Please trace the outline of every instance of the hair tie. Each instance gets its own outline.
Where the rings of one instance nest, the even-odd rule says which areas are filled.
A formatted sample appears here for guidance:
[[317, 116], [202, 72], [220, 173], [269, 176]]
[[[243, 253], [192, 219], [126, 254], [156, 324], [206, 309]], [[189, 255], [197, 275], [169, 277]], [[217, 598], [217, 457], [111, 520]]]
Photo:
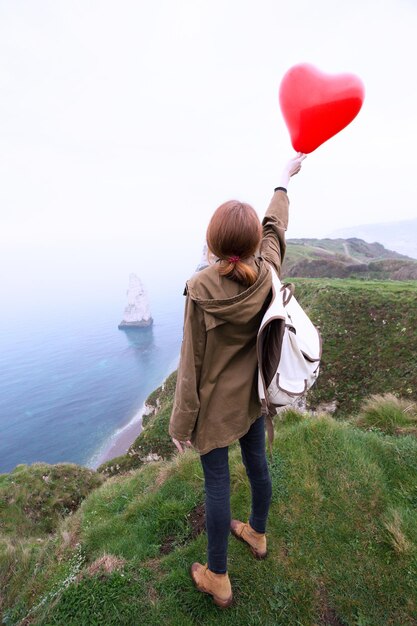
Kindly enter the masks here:
[[230, 262], [228, 263], [236, 263], [240, 261], [240, 256], [233, 256], [229, 257], [228, 261]]

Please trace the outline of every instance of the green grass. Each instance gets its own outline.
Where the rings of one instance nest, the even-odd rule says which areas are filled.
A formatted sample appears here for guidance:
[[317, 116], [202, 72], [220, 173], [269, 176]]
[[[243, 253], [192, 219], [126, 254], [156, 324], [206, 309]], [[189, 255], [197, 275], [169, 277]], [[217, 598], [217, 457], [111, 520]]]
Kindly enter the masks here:
[[[73, 545], [63, 549], [61, 532], [24, 566], [18, 561], [4, 585], [3, 623], [18, 624], [35, 606], [30, 623], [46, 625], [137, 624], [156, 625], [232, 624], [303, 625], [323, 624], [412, 626], [417, 619], [417, 440], [409, 435], [399, 437], [364, 430], [326, 415], [308, 419], [292, 411], [277, 424], [271, 468], [273, 495], [267, 530], [269, 555], [265, 561], [255, 561], [245, 545], [229, 537], [229, 572], [235, 596], [235, 604], [224, 612], [216, 607], [209, 596], [196, 592], [188, 572], [192, 561], [206, 562], [206, 533], [192, 534], [191, 515], [204, 500], [203, 477], [198, 455], [191, 450], [168, 461], [154, 462], [126, 475], [110, 478], [85, 499], [66, 527], [74, 532]], [[246, 521], [250, 505], [250, 491], [237, 443], [230, 448], [232, 515]], [[104, 555], [111, 555], [117, 565], [110, 571], [88, 569]], [[43, 574], [40, 581], [34, 575], [41, 553]]]
[[319, 328], [323, 339], [323, 353], [319, 378], [309, 395], [310, 406], [314, 407], [321, 403], [337, 400], [337, 415], [343, 417], [358, 412], [363, 399], [373, 394], [391, 393], [404, 398], [417, 399], [417, 283], [410, 281], [375, 281], [311, 279], [293, 279], [296, 286], [296, 297]]
[[[187, 513], [196, 506], [202, 497], [202, 480], [201, 473], [195, 466], [195, 459], [182, 466], [169, 477], [170, 469], [163, 463], [148, 464], [141, 472], [123, 480], [123, 490], [119, 481], [107, 483], [84, 503], [82, 525], [85, 543], [90, 555], [98, 557], [102, 550], [127, 558], [134, 557], [139, 560], [155, 557], [166, 542], [170, 544], [185, 541], [190, 532], [186, 518]], [[132, 545], [132, 537], [136, 539]]]
[[416, 403], [397, 398], [392, 394], [386, 394], [384, 395], [375, 395], [365, 400], [361, 408], [360, 413], [349, 421], [357, 426], [371, 430], [375, 430], [389, 434], [406, 434], [417, 435], [417, 407]]
[[22, 536], [43, 536], [54, 531], [60, 520], [71, 512], [77, 510], [81, 502], [89, 493], [103, 482], [104, 478], [93, 470], [70, 463], [60, 463], [53, 465], [46, 463], [34, 463], [30, 465], [23, 464], [16, 466], [12, 472], [5, 474], [0, 474], [0, 529], [3, 534]]

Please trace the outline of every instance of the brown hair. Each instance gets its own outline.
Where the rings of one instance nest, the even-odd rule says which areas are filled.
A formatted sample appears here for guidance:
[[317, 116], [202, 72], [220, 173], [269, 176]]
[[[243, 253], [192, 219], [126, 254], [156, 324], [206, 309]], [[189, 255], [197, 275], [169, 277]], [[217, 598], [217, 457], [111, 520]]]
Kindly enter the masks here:
[[[259, 245], [262, 235], [262, 228], [259, 218], [251, 205], [235, 200], [230, 200], [219, 206], [214, 213], [208, 226], [206, 236], [209, 253], [213, 254], [219, 258], [218, 268], [219, 274], [230, 278], [248, 286], [252, 285], [257, 280], [257, 272], [243, 260], [254, 254]], [[229, 261], [230, 257], [240, 257], [237, 262]]]

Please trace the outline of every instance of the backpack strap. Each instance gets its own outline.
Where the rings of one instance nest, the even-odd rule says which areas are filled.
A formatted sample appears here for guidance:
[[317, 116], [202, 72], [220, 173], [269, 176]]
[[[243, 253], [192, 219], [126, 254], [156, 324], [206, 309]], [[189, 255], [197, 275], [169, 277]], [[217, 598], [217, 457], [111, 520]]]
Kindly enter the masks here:
[[284, 291], [284, 296], [283, 301], [284, 307], [287, 306], [287, 305], [293, 296], [295, 291], [295, 287], [294, 283], [286, 283], [282, 285], [281, 291]]

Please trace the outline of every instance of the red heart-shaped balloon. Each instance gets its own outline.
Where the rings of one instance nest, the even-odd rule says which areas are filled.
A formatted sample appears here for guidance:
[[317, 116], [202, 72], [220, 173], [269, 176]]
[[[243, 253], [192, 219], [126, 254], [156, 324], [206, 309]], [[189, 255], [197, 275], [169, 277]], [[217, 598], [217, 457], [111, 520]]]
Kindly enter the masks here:
[[346, 127], [356, 116], [361, 108], [364, 98], [364, 85], [358, 77], [352, 74], [344, 74], [330, 75], [322, 72], [310, 64], [299, 64], [289, 69], [282, 79], [279, 91], [279, 100], [281, 109], [290, 134], [292, 144], [295, 150], [304, 153], [310, 153], [323, 143]]

